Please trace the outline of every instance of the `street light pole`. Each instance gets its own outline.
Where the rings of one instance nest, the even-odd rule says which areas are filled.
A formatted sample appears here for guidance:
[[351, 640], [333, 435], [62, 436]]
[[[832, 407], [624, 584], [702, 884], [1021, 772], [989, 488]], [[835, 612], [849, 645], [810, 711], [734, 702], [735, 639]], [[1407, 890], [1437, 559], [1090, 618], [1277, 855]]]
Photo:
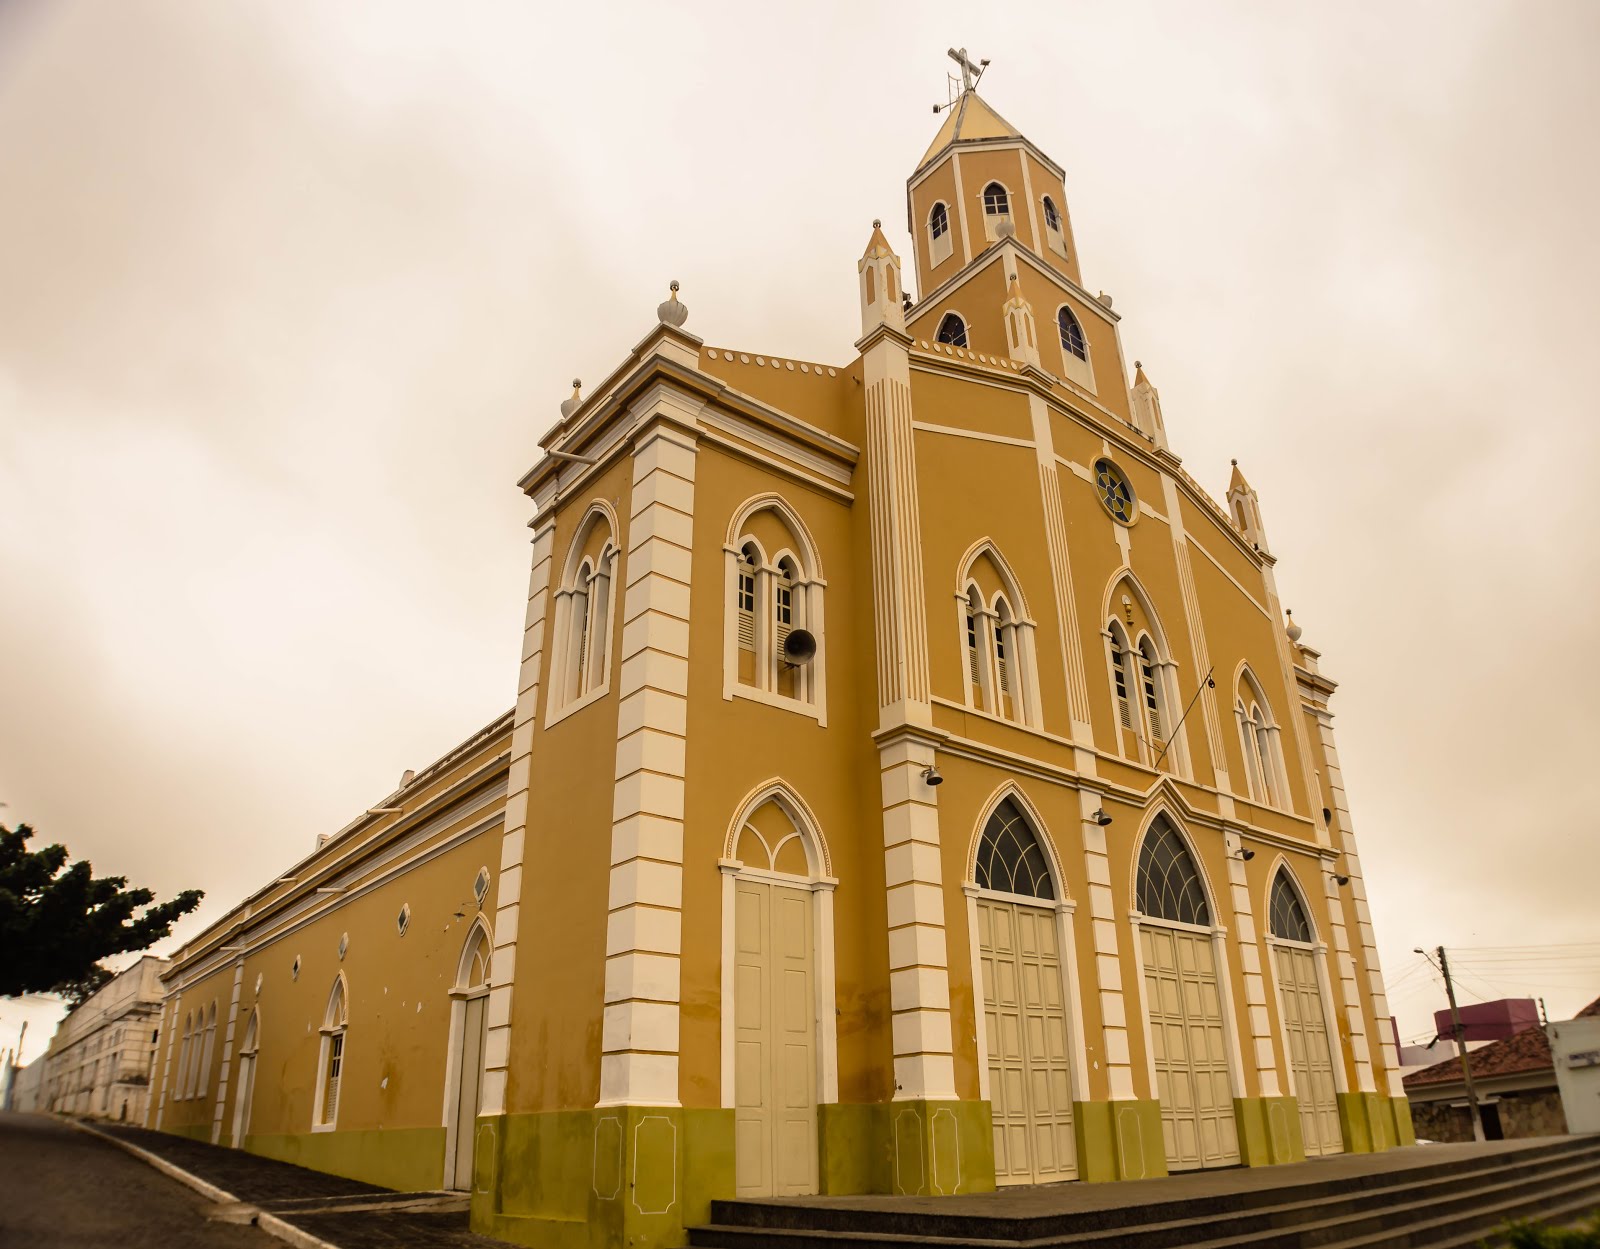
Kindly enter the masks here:
[[1464, 1044], [1464, 1026], [1461, 1022], [1445, 950], [1441, 944], [1437, 949], [1440, 969], [1443, 975], [1450, 1009], [1454, 1037], [1470, 1107], [1474, 1139], [1480, 1141], [1486, 1139], [1479, 1105]]

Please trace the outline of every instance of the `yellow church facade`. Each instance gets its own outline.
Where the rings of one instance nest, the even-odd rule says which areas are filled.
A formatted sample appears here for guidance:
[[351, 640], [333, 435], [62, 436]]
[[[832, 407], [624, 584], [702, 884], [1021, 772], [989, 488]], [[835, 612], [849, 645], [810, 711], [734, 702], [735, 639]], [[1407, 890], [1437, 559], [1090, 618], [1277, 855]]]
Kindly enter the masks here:
[[844, 363], [804, 361], [700, 341], [674, 288], [654, 327], [599, 386], [573, 392], [521, 486], [531, 502], [531, 573], [516, 707], [378, 804], [180, 951], [169, 973], [151, 1124], [399, 1188], [470, 1190], [475, 1229], [527, 1245], [678, 1244], [716, 1198], [806, 1193], [951, 1193], [1055, 1181], [1103, 1181], [1389, 1147], [1412, 1139], [1328, 705], [1334, 688], [1280, 605], [1258, 498], [1236, 467], [1222, 503], [1208, 497], [1170, 447], [1158, 391], [1125, 360], [1117, 313], [1082, 286], [1062, 169], [966, 86], [907, 184], [914, 299], [900, 258], [876, 225], [858, 267], [860, 334]]

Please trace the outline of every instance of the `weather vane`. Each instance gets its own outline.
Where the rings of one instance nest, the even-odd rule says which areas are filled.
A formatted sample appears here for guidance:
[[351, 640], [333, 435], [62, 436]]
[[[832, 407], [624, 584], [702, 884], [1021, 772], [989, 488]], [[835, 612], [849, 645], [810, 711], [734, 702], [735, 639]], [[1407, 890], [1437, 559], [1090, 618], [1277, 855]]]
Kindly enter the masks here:
[[936, 114], [949, 108], [961, 94], [974, 90], [990, 62], [987, 58], [974, 63], [970, 58], [965, 48], [958, 49], [950, 48], [946, 54], [960, 67], [961, 88], [959, 94], [956, 90], [956, 77], [947, 74], [947, 92], [949, 97], [945, 105], [934, 105], [932, 111]]

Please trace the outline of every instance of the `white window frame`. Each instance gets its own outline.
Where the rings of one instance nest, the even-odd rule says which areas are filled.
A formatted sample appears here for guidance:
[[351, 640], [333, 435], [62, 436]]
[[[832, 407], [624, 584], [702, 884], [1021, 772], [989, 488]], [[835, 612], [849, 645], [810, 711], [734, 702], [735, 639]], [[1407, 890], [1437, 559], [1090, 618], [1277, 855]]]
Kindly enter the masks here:
[[[1095, 391], [1093, 363], [1094, 355], [1084, 317], [1068, 303], [1064, 302], [1057, 306], [1054, 316], [1055, 344], [1061, 360], [1063, 376], [1092, 393]], [[1063, 311], [1069, 314], [1078, 326], [1084, 345], [1085, 357], [1081, 359], [1069, 350], [1061, 340], [1060, 318]]]
[[[1015, 212], [1016, 196], [1012, 189], [999, 179], [991, 178], [984, 183], [977, 197], [978, 206], [984, 222], [984, 237], [987, 242], [995, 242], [1000, 237], [996, 228], [1001, 219], [1015, 223]], [[992, 213], [987, 208], [987, 191], [990, 186], [1000, 186], [1006, 197], [1006, 210], [1002, 213], [998, 212]]]
[[[446, 1135], [442, 1188], [450, 1191], [460, 1177], [455, 1176], [457, 1120], [454, 1113], [461, 1081], [467, 1074], [463, 1071], [466, 1005], [469, 1000], [489, 995], [494, 945], [491, 925], [480, 913], [475, 919], [461, 948], [455, 979], [449, 992], [450, 1012], [442, 1122]], [[481, 940], [485, 953], [483, 981], [471, 984], [471, 970], [477, 945]], [[488, 1032], [486, 1020], [485, 1035], [485, 1054]]]
[[[953, 237], [955, 224], [952, 219], [948, 204], [940, 199], [930, 209], [926, 225], [928, 241], [929, 269], [935, 269], [953, 254]], [[942, 208], [945, 213], [945, 230], [939, 234], [934, 234], [933, 221], [935, 212]]]
[[[1055, 205], [1053, 199], [1046, 193], [1040, 197], [1041, 217], [1046, 244], [1064, 260], [1068, 259], [1068, 254], [1064, 239], [1064, 229], [1065, 219], [1059, 207]], [[1057, 219], [1055, 226], [1049, 224], [1050, 211], [1054, 211]]]
[[[546, 729], [607, 695], [614, 656], [611, 643], [617, 606], [615, 588], [618, 573], [619, 533], [614, 512], [604, 500], [593, 502], [580, 522], [569, 547], [561, 585], [554, 595], [553, 645], [550, 649], [550, 676], [545, 717]], [[609, 536], [594, 559], [582, 554], [596, 524], [606, 524]]]
[[1248, 797], [1253, 803], [1284, 811], [1291, 811], [1287, 769], [1283, 753], [1281, 731], [1259, 680], [1246, 662], [1240, 666], [1235, 682], [1236, 698], [1234, 711], [1245, 768]]
[[[321, 1035], [311, 1128], [312, 1132], [331, 1132], [337, 1129], [338, 1116], [346, 1099], [343, 1093], [348, 1060], [347, 1034], [349, 1005], [347, 980], [342, 970], [335, 978], [326, 1009]], [[335, 1037], [338, 1042], [338, 1052], [340, 1093], [336, 1096], [332, 1117], [324, 1121], [324, 1109]]]
[[[735, 513], [724, 548], [724, 700], [745, 699], [814, 719], [821, 727], [827, 725], [827, 682], [825, 614], [826, 585], [814, 540], [796, 512], [780, 495], [770, 494], [747, 500]], [[739, 581], [746, 547], [760, 558], [754, 564], [754, 685], [741, 681], [739, 670], [742, 607]], [[808, 630], [816, 640], [816, 656], [807, 664], [794, 667], [794, 695], [779, 692], [783, 640], [795, 629]], [[769, 554], [750, 531], [751, 519], [767, 510], [773, 512], [793, 543]], [[790, 622], [785, 626], [779, 622], [780, 594], [786, 564], [789, 568]]]

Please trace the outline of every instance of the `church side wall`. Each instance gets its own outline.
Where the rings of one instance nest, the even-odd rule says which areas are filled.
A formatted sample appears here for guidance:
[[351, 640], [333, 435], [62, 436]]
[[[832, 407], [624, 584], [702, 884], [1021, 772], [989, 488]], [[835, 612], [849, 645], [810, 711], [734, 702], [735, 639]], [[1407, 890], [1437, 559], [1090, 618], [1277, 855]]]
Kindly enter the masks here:
[[[480, 869], [488, 869], [490, 901], [498, 869], [503, 797], [502, 739], [489, 742], [418, 795], [422, 804], [475, 774], [478, 783], [413, 834], [328, 877], [342, 893], [313, 893], [216, 944], [247, 947], [237, 957], [224, 951], [180, 953], [166, 981], [168, 997], [153, 1088], [153, 1127], [408, 1191], [441, 1186], [445, 1159], [445, 1088], [452, 1071], [452, 990], [465, 943], [481, 914], [474, 888]], [[337, 1111], [329, 1127], [314, 1122], [323, 1062], [323, 1029], [334, 984], [343, 978], [347, 1016]], [[218, 1010], [210, 1063], [196, 1095], [187, 1096], [182, 1033], [185, 1016], [208, 1017], [213, 1002]], [[235, 1140], [239, 1060], [253, 1012], [258, 1019], [257, 1048], [245, 1140]], [[299, 870], [307, 878], [352, 848], [341, 839]], [[407, 925], [402, 935], [397, 919], [406, 907]]]

